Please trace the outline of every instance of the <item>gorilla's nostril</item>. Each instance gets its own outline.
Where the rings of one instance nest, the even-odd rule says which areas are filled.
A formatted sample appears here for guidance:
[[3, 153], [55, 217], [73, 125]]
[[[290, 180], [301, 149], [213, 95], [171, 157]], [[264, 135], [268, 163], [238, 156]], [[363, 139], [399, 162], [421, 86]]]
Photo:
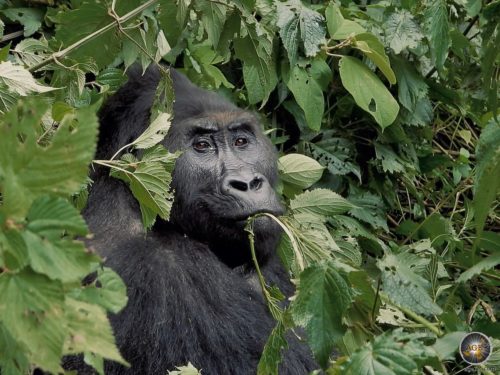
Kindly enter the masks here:
[[249, 185], [251, 190], [258, 190], [262, 187], [263, 179], [258, 177], [255, 177], [250, 183]]
[[229, 185], [233, 188], [237, 190], [243, 191], [247, 191], [248, 190], [248, 186], [246, 182], [235, 180], [230, 180], [229, 183]]

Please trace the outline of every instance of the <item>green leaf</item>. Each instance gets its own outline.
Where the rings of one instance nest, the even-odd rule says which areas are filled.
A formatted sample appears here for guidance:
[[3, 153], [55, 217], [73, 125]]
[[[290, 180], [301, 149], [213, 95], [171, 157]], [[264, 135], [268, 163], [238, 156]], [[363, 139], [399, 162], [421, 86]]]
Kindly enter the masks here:
[[224, 24], [226, 20], [226, 14], [227, 6], [222, 4], [218, 4], [211, 1], [198, 1], [197, 4], [199, 8], [201, 15], [201, 22], [203, 26], [207, 33], [208, 39], [214, 48], [217, 48], [219, 42], [219, 38], [221, 34]]
[[24, 26], [24, 36], [28, 37], [34, 34], [41, 26], [44, 15], [43, 9], [33, 8], [13, 8], [9, 9], [5, 9], [0, 12], [13, 21], [16, 21], [20, 23]]
[[477, 234], [480, 238], [492, 203], [495, 199], [499, 191], [500, 187], [500, 126], [493, 118], [483, 130], [477, 145], [476, 154], [477, 163], [476, 170], [476, 177], [474, 181], [474, 198], [475, 222]]
[[[43, 116], [48, 111], [48, 105], [37, 98], [25, 101], [20, 101], [17, 107], [3, 117], [0, 123], [0, 187], [2, 191], [3, 203], [0, 210], [10, 215], [23, 217], [33, 200], [39, 195], [47, 193], [61, 195], [69, 195], [79, 190], [81, 185], [86, 181], [88, 166], [94, 155], [97, 132], [96, 106], [86, 107], [67, 114], [60, 123], [48, 146], [42, 147], [38, 145], [35, 129], [39, 127]], [[20, 142], [19, 134], [23, 134], [24, 139]]]
[[389, 59], [385, 52], [383, 44], [380, 42], [376, 36], [370, 33], [364, 33], [356, 35], [355, 39], [354, 46], [360, 50], [371, 60], [372, 60], [385, 76], [391, 84], [396, 84], [396, 77], [390, 65]]
[[451, 44], [451, 40], [449, 34], [448, 9], [445, 0], [430, 0], [427, 5], [424, 15], [426, 32], [430, 47], [432, 61], [438, 70], [441, 70], [448, 55], [448, 51]]
[[[108, 4], [96, 2], [84, 2], [77, 8], [72, 10], [59, 13], [58, 21], [59, 25], [56, 30], [55, 41], [61, 44], [61, 49], [81, 40], [94, 32], [116, 21], [108, 14]], [[78, 61], [82, 61], [89, 56], [92, 56], [99, 67], [102, 68], [112, 63], [120, 51], [121, 42], [119, 33], [112, 29], [87, 42], [79, 48], [70, 53], [70, 57]], [[133, 0], [124, 2], [117, 2], [117, 12], [120, 17], [139, 4], [140, 0]]]
[[403, 9], [401, 10], [397, 10], [391, 14], [384, 23], [384, 26], [386, 38], [386, 42], [396, 54], [398, 54], [407, 49], [414, 49], [418, 47], [419, 43], [423, 38], [421, 31], [413, 16], [409, 11]]
[[467, 333], [468, 332], [451, 332], [443, 336], [438, 338], [432, 347], [441, 361], [449, 360], [453, 360], [458, 351], [461, 342]]
[[308, 342], [318, 362], [322, 367], [326, 367], [327, 363], [335, 342], [341, 338], [345, 331], [342, 321], [342, 317], [349, 307], [353, 298], [352, 292], [347, 282], [334, 267], [332, 262], [311, 265], [300, 274], [300, 281], [296, 297], [291, 306], [291, 311], [295, 324], [304, 327], [308, 335]]
[[[321, 123], [324, 111], [324, 98], [322, 89], [320, 85], [314, 77], [315, 62], [313, 61], [310, 67], [303, 67], [299, 65], [293, 66], [286, 81], [287, 86], [293, 94], [296, 101], [304, 112], [308, 127], [317, 131], [321, 128]], [[321, 63], [315, 63], [318, 65]]]
[[400, 257], [405, 257], [404, 253], [398, 256], [388, 253], [382, 259], [377, 261], [377, 266], [381, 271], [381, 290], [396, 304], [409, 309], [419, 314], [428, 315], [439, 315], [442, 311], [440, 307], [434, 303], [428, 292], [430, 285], [428, 281], [411, 270]]
[[321, 164], [325, 166], [332, 175], [344, 175], [352, 173], [361, 181], [361, 175], [360, 168], [355, 161], [355, 148], [354, 144], [346, 139], [333, 137], [324, 137], [322, 140], [316, 143], [306, 143], [306, 150], [308, 150], [308, 154], [316, 159]]
[[9, 91], [13, 92], [21, 96], [25, 96], [31, 93], [42, 93], [55, 90], [55, 88], [41, 85], [34, 79], [30, 72], [21, 66], [12, 64], [10, 61], [0, 63], [0, 84], [8, 87]]
[[295, 213], [308, 213], [326, 216], [330, 216], [344, 213], [355, 207], [354, 205], [338, 194], [328, 189], [313, 189], [315, 190], [305, 192], [297, 196], [290, 201], [290, 206]]
[[349, 20], [345, 20], [341, 12], [338, 5], [332, 2], [330, 2], [325, 12], [329, 34], [332, 39], [340, 40], [345, 39], [358, 34], [366, 33], [366, 30], [360, 25], [356, 22]]
[[285, 336], [285, 329], [283, 321], [278, 321], [277, 325], [272, 331], [268, 338], [259, 361], [257, 371], [257, 375], [278, 375], [278, 367], [282, 360], [281, 352], [287, 348], [288, 346]]
[[168, 221], [173, 199], [173, 195], [170, 190], [171, 174], [173, 170], [173, 164], [178, 155], [174, 154], [169, 154], [163, 146], [157, 146], [145, 151], [144, 155], [140, 161], [130, 154], [123, 155], [122, 160], [113, 162], [108, 165], [112, 168], [111, 175], [128, 183], [134, 196], [138, 200], [141, 209], [143, 224], [146, 229], [150, 228], [154, 223], [157, 215]]
[[340, 61], [340, 74], [342, 83], [347, 90], [352, 95], [359, 106], [374, 117], [377, 122], [383, 129], [392, 124], [396, 118], [399, 110], [398, 103], [376, 75], [369, 70], [367, 66], [357, 59], [349, 56], [343, 56]]
[[398, 83], [398, 97], [399, 101], [404, 107], [410, 111], [414, 111], [418, 102], [422, 99], [427, 97], [428, 89], [427, 85], [422, 77], [409, 62], [402, 58], [398, 57], [393, 57], [391, 60]]
[[176, 370], [172, 371], [168, 371], [168, 375], [202, 375], [202, 374], [201, 370], [197, 370], [190, 362], [185, 366], [176, 366]]
[[352, 355], [349, 360], [342, 368], [342, 374], [351, 375], [406, 375], [416, 373], [422, 368], [420, 363], [435, 356], [432, 350], [421, 342], [421, 339], [426, 337], [418, 333], [406, 333], [401, 329], [397, 329], [391, 332], [386, 332], [379, 336], [375, 337], [374, 341], [366, 344]]
[[[126, 292], [126, 286], [119, 276], [111, 269], [105, 266], [102, 271], [99, 271], [97, 278], [91, 285], [87, 285], [81, 288], [75, 289], [71, 292], [71, 296], [77, 300], [93, 304], [98, 305], [111, 312], [116, 314], [123, 308], [126, 306], [128, 299]], [[95, 284], [99, 282], [99, 286]]]
[[0, 357], [0, 367], [5, 374], [22, 375], [30, 373], [30, 365], [25, 353], [27, 352], [26, 348], [20, 343], [15, 340], [0, 322], [0, 353], [3, 353]]
[[253, 76], [249, 77], [249, 71], [254, 72], [258, 78], [258, 82], [262, 88], [262, 94], [258, 96], [251, 94], [252, 90], [247, 88], [249, 92], [249, 101], [251, 105], [261, 101], [265, 102], [278, 82], [277, 77], [275, 63], [273, 56], [273, 39], [272, 34], [256, 21], [253, 15], [244, 13], [244, 18], [245, 22], [242, 23], [241, 37], [234, 40], [235, 57], [243, 62], [244, 70], [244, 79], [247, 86], [247, 79], [253, 89], [257, 85], [253, 84]]
[[457, 283], [461, 283], [469, 281], [473, 277], [480, 274], [484, 271], [487, 271], [500, 264], [500, 254], [494, 254], [488, 256], [477, 263], [466, 271], [462, 273], [456, 281]]
[[387, 226], [386, 213], [386, 208], [382, 198], [367, 191], [356, 191], [350, 193], [348, 200], [356, 206], [356, 207], [350, 210], [349, 214], [362, 221], [369, 224], [376, 229], [381, 228], [388, 232], [389, 230]]
[[130, 145], [138, 149], [142, 149], [149, 148], [157, 144], [162, 141], [165, 137], [170, 127], [171, 121], [171, 115], [168, 113], [160, 113], [151, 123], [147, 129], [135, 140]]
[[48, 45], [48, 42], [44, 39], [37, 40], [39, 39], [28, 38], [21, 41], [15, 46], [15, 57], [16, 61], [19, 65], [23, 65], [28, 68], [39, 63], [48, 57], [49, 53], [52, 52]]
[[304, 155], [298, 154], [289, 154], [279, 158], [278, 163], [278, 168], [280, 172], [281, 179], [284, 181], [304, 189], [308, 188], [320, 179], [323, 173], [324, 168], [316, 161]]
[[278, 16], [277, 25], [280, 30], [280, 36], [288, 53], [290, 65], [295, 63], [297, 56], [298, 42], [302, 42], [304, 50], [306, 56], [315, 56], [321, 48], [317, 47], [324, 42], [325, 35], [324, 18], [318, 13], [308, 8], [300, 0], [289, 0], [286, 2], [277, 2], [277, 10]]
[[96, 78], [96, 82], [101, 85], [105, 85], [109, 87], [112, 93], [113, 92], [117, 91], [127, 80], [126, 76], [121, 69], [113, 68], [108, 68], [99, 72]]
[[66, 297], [66, 309], [64, 317], [68, 324], [68, 335], [65, 342], [65, 353], [74, 354], [85, 351], [94, 353], [105, 358], [127, 365], [128, 364], [121, 356], [116, 346], [112, 329], [105, 312], [101, 307], [72, 299]]
[[55, 373], [63, 372], [60, 366], [60, 358], [63, 354], [64, 332], [64, 325], [60, 324], [63, 317], [62, 307], [64, 300], [62, 285], [52, 281], [45, 276], [36, 274], [28, 269], [24, 270], [16, 274], [0, 273], [0, 320], [4, 328], [16, 341], [27, 349], [26, 354], [30, 362], [47, 371]]
[[39, 273], [47, 275], [51, 279], [66, 282], [78, 282], [91, 272], [94, 266], [99, 261], [99, 257], [87, 251], [82, 242], [74, 241], [64, 238], [63, 234], [83, 235], [87, 233], [87, 227], [79, 212], [68, 202], [61, 198], [44, 196], [35, 200], [27, 216], [26, 230], [22, 234], [28, 251], [29, 259], [32, 268]]

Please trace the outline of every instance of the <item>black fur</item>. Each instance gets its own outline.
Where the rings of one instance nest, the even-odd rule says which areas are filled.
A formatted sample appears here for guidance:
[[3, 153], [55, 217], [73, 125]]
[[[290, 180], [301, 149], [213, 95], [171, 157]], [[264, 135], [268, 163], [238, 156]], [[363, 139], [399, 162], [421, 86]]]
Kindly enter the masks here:
[[[172, 70], [175, 93], [174, 122], [163, 144], [171, 151], [184, 151], [176, 164], [173, 179], [175, 198], [170, 222], [159, 222], [147, 235], [142, 228], [139, 207], [124, 183], [108, 176], [108, 171], [98, 170], [93, 175], [94, 181], [84, 215], [95, 237], [88, 243], [106, 259], [106, 264], [118, 272], [126, 283], [129, 301], [125, 309], [118, 314], [110, 317], [121, 353], [132, 366], [128, 369], [110, 361], [105, 367], [107, 374], [165, 374], [176, 366], [191, 362], [206, 375], [254, 374], [266, 340], [275, 323], [267, 310], [251, 261], [247, 235], [243, 230], [246, 217], [257, 212], [281, 213], [282, 209], [273, 189], [277, 179], [276, 153], [268, 139], [263, 135], [255, 117], [212, 93], [196, 87], [178, 72]], [[97, 158], [109, 158], [117, 150], [143, 132], [148, 123], [149, 111], [160, 75], [155, 68], [149, 68], [143, 77], [137, 69], [131, 73], [127, 84], [110, 99], [101, 112], [101, 128]], [[255, 222], [256, 248], [267, 282], [279, 285], [284, 292], [290, 294], [292, 289], [275, 253], [280, 234], [275, 224], [267, 218], [260, 218]], [[306, 374], [315, 367], [308, 348], [291, 335], [280, 374]], [[214, 146], [209, 150], [194, 150], [193, 139], [195, 126], [214, 126], [214, 133], [202, 135]], [[69, 369], [78, 369], [80, 374], [92, 372], [80, 362], [70, 358], [65, 365]], [[247, 140], [245, 145], [236, 147], [235, 140], [239, 137]], [[228, 129], [240, 124], [238, 131]]]

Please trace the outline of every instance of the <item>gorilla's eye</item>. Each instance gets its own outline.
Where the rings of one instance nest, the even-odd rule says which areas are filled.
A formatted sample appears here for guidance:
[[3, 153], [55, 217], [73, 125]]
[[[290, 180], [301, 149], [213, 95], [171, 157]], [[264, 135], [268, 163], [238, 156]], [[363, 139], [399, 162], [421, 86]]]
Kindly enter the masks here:
[[207, 141], [202, 140], [194, 142], [193, 147], [195, 150], [200, 151], [205, 151], [210, 149], [211, 147], [210, 143]]
[[234, 143], [235, 146], [240, 147], [246, 145], [248, 142], [246, 138], [240, 137], [236, 139]]

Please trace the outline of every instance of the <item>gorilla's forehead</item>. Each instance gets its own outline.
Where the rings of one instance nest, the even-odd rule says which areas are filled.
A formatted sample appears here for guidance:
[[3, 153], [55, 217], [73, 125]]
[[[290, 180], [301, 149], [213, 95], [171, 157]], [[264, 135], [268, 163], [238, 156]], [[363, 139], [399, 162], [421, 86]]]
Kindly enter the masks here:
[[213, 112], [203, 114], [205, 115], [183, 122], [184, 131], [189, 134], [210, 133], [230, 131], [235, 131], [240, 129], [249, 130], [255, 132], [259, 132], [260, 128], [254, 115], [248, 112], [241, 110], [237, 111]]

